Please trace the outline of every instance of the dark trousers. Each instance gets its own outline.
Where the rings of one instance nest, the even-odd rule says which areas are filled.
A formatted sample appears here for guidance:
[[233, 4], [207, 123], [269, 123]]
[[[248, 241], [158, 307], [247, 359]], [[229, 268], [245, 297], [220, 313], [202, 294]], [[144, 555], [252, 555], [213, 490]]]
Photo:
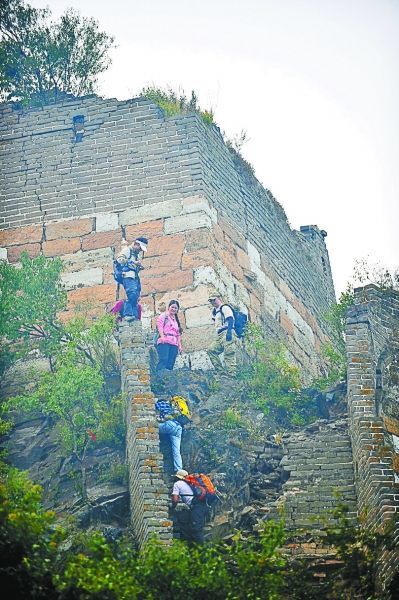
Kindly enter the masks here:
[[191, 533], [191, 541], [200, 544], [204, 544], [204, 529], [208, 512], [208, 508], [205, 502], [197, 502], [193, 501], [193, 503], [190, 509]]
[[174, 345], [165, 343], [157, 344], [157, 349], [159, 360], [155, 371], [160, 371], [164, 369], [173, 370], [176, 359], [178, 352], [178, 347]]
[[124, 305], [123, 316], [132, 316], [136, 319], [138, 319], [138, 308], [137, 306], [141, 291], [141, 285], [139, 279], [127, 278], [123, 278], [123, 286], [125, 290], [127, 296], [127, 300]]

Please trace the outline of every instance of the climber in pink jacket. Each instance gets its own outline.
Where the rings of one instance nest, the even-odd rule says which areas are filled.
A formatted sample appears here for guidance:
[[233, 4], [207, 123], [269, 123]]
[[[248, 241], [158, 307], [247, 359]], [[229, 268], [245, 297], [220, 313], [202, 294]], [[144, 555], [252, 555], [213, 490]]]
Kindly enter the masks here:
[[159, 360], [156, 369], [158, 371], [165, 369], [172, 371], [173, 369], [178, 352], [182, 353], [181, 336], [182, 330], [178, 316], [178, 312], [180, 307], [178, 300], [171, 300], [166, 311], [160, 315], [157, 320], [157, 328], [159, 336], [157, 343], [157, 349]]

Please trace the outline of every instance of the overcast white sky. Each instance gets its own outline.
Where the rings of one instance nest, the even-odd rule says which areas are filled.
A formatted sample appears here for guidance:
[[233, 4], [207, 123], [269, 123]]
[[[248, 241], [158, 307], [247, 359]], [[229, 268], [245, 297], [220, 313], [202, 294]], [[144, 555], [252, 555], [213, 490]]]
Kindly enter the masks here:
[[355, 259], [368, 256], [393, 269], [399, 264], [398, 223], [399, 219], [399, 0], [157, 0], [30, 0], [35, 7], [48, 6], [56, 19], [69, 6], [97, 19], [102, 29], [115, 36], [118, 47], [112, 52], [113, 64], [101, 78], [98, 92], [102, 95], [122, 99], [133, 97], [147, 84], [197, 90], [202, 108], [213, 107], [217, 124], [231, 136], [245, 129], [251, 139], [243, 148], [243, 156], [254, 165], [257, 177], [283, 205], [292, 227], [314, 223], [328, 232], [327, 242], [337, 294], [341, 292], [351, 275]]

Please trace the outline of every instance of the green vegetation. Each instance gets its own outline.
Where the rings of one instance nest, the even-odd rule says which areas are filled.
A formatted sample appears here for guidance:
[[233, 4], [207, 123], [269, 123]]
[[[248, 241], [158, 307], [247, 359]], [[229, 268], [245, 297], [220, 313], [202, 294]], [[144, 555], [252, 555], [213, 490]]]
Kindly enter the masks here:
[[247, 356], [247, 362], [241, 370], [240, 377], [244, 382], [247, 396], [264, 414], [269, 415], [279, 426], [300, 425], [310, 421], [317, 416], [312, 399], [302, 392], [301, 374], [299, 368], [291, 363], [288, 359], [286, 350], [282, 344], [266, 342], [261, 328], [257, 325], [249, 323], [246, 335], [244, 339], [244, 346]]
[[202, 110], [198, 104], [198, 97], [193, 89], [189, 99], [183, 90], [178, 94], [171, 88], [164, 89], [154, 86], [149, 86], [142, 89], [140, 95], [155, 103], [165, 112], [166, 116], [172, 116], [184, 114], [195, 113], [199, 114], [205, 124], [209, 125], [214, 122], [213, 114], [212, 110]]
[[56, 22], [52, 21], [49, 9], [37, 9], [21, 0], [3, 0], [0, 4], [0, 97], [2, 101], [16, 101], [24, 105], [33, 105], [42, 106], [58, 100], [63, 94], [68, 93], [78, 96], [94, 93], [98, 75], [106, 70], [110, 64], [109, 51], [113, 44], [113, 38], [100, 30], [96, 20], [82, 17], [72, 9], [68, 9]]
[[[376, 564], [382, 550], [391, 546], [393, 523], [379, 530], [356, 526], [347, 518], [345, 506], [340, 505], [333, 513], [334, 520], [327, 522], [327, 542], [335, 546], [338, 559], [342, 561], [326, 581], [316, 584], [306, 564], [297, 560], [292, 562], [280, 550], [285, 541], [284, 526], [271, 521], [263, 525], [257, 535], [245, 537], [238, 531], [229, 543], [210, 543], [203, 546], [189, 546], [176, 540], [170, 547], [153, 540], [140, 552], [132, 549], [130, 540], [125, 538], [110, 545], [98, 532], [66, 537], [66, 530], [56, 526], [54, 513], [44, 510], [41, 505], [41, 487], [31, 483], [25, 475], [0, 463], [0, 579], [10, 598], [73, 600], [154, 600], [158, 598], [226, 599], [281, 600], [285, 598], [315, 600], [321, 597], [331, 600], [358, 600], [366, 598], [376, 600], [380, 597], [376, 590]], [[65, 552], [66, 546], [74, 550]]]
[[18, 360], [36, 352], [49, 360], [49, 372], [32, 373], [31, 382], [22, 393], [8, 400], [3, 409], [35, 410], [52, 417], [58, 430], [60, 445], [65, 453], [78, 462], [81, 476], [80, 487], [83, 500], [88, 501], [86, 485], [86, 459], [88, 450], [93, 442], [108, 443], [122, 447], [124, 443], [124, 431], [122, 401], [120, 397], [114, 398], [108, 383], [109, 376], [119, 370], [112, 342], [114, 318], [106, 314], [92, 322], [83, 311], [66, 323], [61, 322], [57, 313], [65, 308], [66, 296], [60, 281], [62, 266], [61, 260], [41, 257], [33, 259], [24, 254], [21, 258], [21, 268], [0, 262], [0, 300], [3, 317], [0, 333], [4, 341], [3, 351], [9, 355], [8, 368]]

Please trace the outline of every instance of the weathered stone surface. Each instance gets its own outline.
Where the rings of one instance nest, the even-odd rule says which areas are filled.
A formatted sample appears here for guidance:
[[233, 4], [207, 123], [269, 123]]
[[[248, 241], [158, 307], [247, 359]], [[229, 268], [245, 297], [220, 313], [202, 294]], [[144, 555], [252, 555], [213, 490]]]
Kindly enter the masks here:
[[70, 254], [74, 252], [78, 252], [81, 248], [80, 238], [73, 238], [67, 239], [57, 239], [49, 241], [43, 242], [43, 254], [48, 257], [61, 256], [66, 254]]
[[154, 238], [148, 246], [148, 250], [146, 254], [146, 259], [153, 256], [171, 255], [173, 254], [181, 256], [183, 252], [185, 240], [183, 235], [179, 234], [175, 235], [170, 235]]
[[211, 311], [209, 305], [198, 306], [193, 308], [189, 308], [185, 310], [185, 316], [186, 320], [187, 328], [204, 326], [212, 323], [211, 315]]
[[122, 239], [122, 233], [120, 229], [98, 233], [94, 232], [82, 238], [82, 251], [92, 250], [100, 248], [104, 248], [116, 246], [120, 246]]
[[7, 248], [0, 248], [0, 260], [4, 260], [7, 261], [8, 257], [7, 252]]
[[68, 310], [72, 310], [75, 305], [84, 303], [85, 302], [89, 302], [94, 305], [112, 303], [115, 301], [115, 285], [97, 285], [90, 287], [81, 288], [68, 292]]
[[74, 254], [70, 254], [62, 256], [62, 260], [64, 265], [64, 272], [73, 272], [90, 268], [100, 268], [105, 269], [108, 267], [110, 271], [112, 270], [113, 254], [111, 248], [104, 248], [84, 252], [80, 251]]
[[193, 281], [193, 274], [191, 270], [185, 271], [176, 271], [172, 274], [156, 276], [157, 277], [147, 277], [142, 279], [142, 286], [143, 294], [146, 295], [152, 293], [163, 293], [170, 289], [183, 288], [192, 285]]
[[32, 244], [24, 244], [17, 246], [11, 246], [8, 250], [8, 262], [13, 263], [18, 262], [22, 253], [26, 252], [30, 258], [36, 257], [40, 254], [41, 250], [41, 246], [37, 242]]
[[96, 232], [102, 232], [111, 231], [115, 230], [119, 228], [119, 219], [116, 213], [109, 212], [107, 213], [97, 213], [95, 217], [95, 228]]
[[119, 216], [119, 221], [121, 225], [133, 225], [139, 223], [143, 223], [147, 221], [156, 220], [165, 217], [169, 217], [181, 214], [182, 205], [180, 200], [175, 200], [173, 199], [149, 204], [133, 209], [129, 209], [122, 212]]
[[0, 245], [9, 247], [10, 246], [31, 243], [37, 243], [41, 242], [43, 233], [43, 227], [40, 225], [31, 225], [33, 226], [22, 227], [18, 227], [6, 230], [0, 230]]
[[57, 240], [61, 238], [72, 238], [82, 236], [91, 233], [93, 226], [93, 219], [75, 219], [71, 220], [65, 220], [58, 222], [50, 223], [46, 224], [45, 230], [46, 240], [48, 241], [53, 240]]
[[161, 219], [151, 221], [147, 221], [143, 222], [138, 225], [127, 225], [125, 228], [127, 242], [131, 242], [138, 237], [146, 237], [149, 241], [149, 248], [151, 245], [156, 246], [159, 241], [156, 237], [162, 235], [163, 231], [163, 220]]
[[64, 273], [61, 276], [61, 280], [66, 289], [69, 290], [74, 289], [80, 287], [91, 287], [97, 285], [103, 284], [103, 272], [101, 268], [92, 268], [90, 269], [81, 270], [76, 272]]
[[156, 304], [158, 305], [163, 302], [168, 303], [171, 298], [178, 300], [182, 309], [188, 308], [194, 306], [206, 304], [210, 295], [210, 291], [208, 287], [204, 285], [198, 285], [194, 289], [178, 290], [180, 289], [170, 290], [164, 294], [156, 295]]
[[165, 218], [164, 225], [164, 230], [166, 234], [171, 234], [206, 227], [211, 229], [213, 221], [211, 217], [206, 213], [201, 211], [202, 212], [195, 212], [185, 215], [181, 215]]

